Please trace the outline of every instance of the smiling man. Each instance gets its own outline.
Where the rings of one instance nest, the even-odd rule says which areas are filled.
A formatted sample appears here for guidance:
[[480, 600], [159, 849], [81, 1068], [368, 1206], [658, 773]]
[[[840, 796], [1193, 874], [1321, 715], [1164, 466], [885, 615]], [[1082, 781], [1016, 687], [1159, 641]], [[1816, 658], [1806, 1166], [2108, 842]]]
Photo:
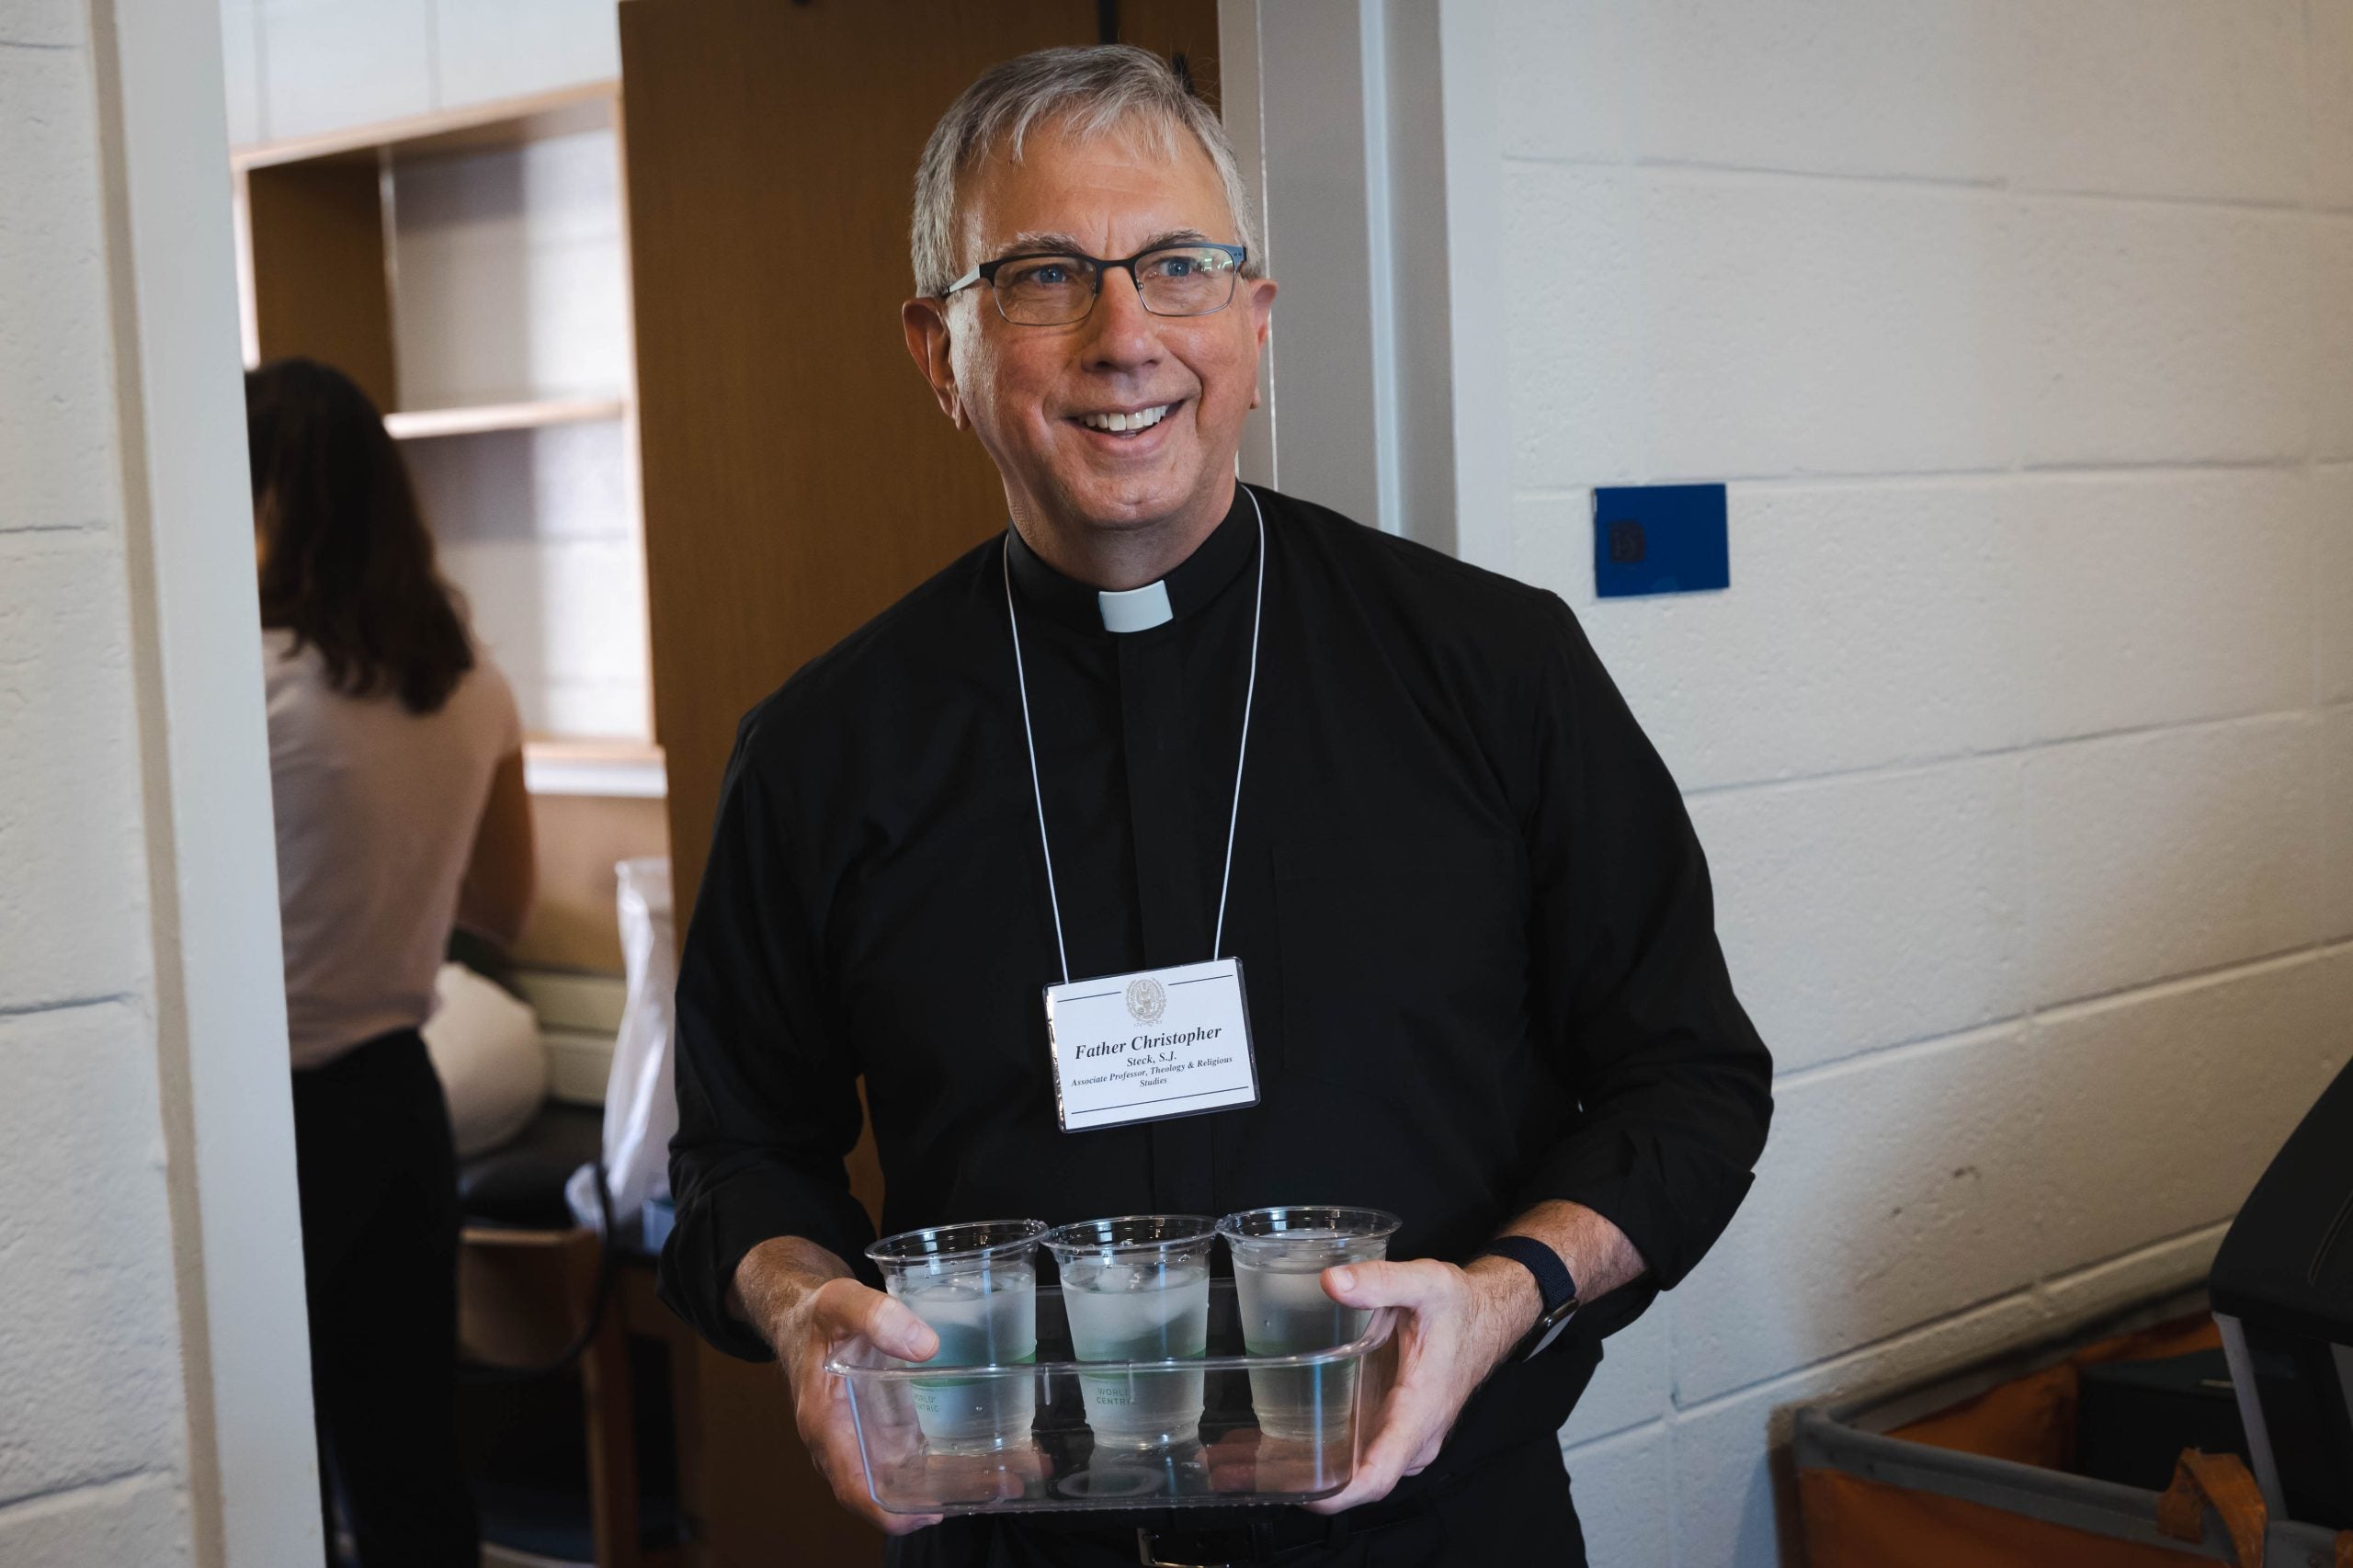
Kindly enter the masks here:
[[[723, 1349], [783, 1361], [803, 1437], [843, 1504], [892, 1533], [895, 1563], [1577, 1563], [1584, 1555], [1555, 1435], [1599, 1361], [1600, 1342], [1690, 1270], [1744, 1197], [1770, 1117], [1769, 1059], [1733, 995], [1714, 932], [1706, 868], [1676, 790], [1561, 600], [1234, 478], [1276, 298], [1222, 129], [1162, 61], [1105, 47], [1029, 55], [983, 75], [939, 122], [918, 171], [906, 345], [947, 417], [977, 438], [1002, 473], [1010, 526], [793, 677], [743, 722], [678, 983], [677, 1227], [663, 1261], [665, 1296]], [[1326, 1271], [1324, 1289], [1347, 1305], [1400, 1309], [1398, 1372], [1347, 1489], [1308, 1508], [922, 1519], [881, 1513], [867, 1494], [848, 1409], [824, 1359], [860, 1340], [919, 1361], [937, 1337], [874, 1284], [842, 1161], [859, 1132], [862, 1074], [886, 1180], [885, 1231], [990, 1218], [1221, 1212], [1289, 1201], [1363, 1204], [1403, 1217], [1387, 1261]], [[1243, 1040], [1105, 1093], [1081, 1007], [1124, 1003], [1141, 1039]]]

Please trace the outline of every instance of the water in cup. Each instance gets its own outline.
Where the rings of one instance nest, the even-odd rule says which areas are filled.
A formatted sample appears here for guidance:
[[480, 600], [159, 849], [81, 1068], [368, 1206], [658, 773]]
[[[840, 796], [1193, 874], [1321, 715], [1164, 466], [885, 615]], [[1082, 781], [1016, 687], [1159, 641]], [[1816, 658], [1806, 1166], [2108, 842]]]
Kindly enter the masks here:
[[[1076, 1357], [1083, 1361], [1196, 1359], [1206, 1353], [1210, 1272], [1207, 1265], [1097, 1264], [1078, 1261], [1063, 1272], [1064, 1303]], [[1204, 1405], [1204, 1374], [1196, 1370], [1080, 1374], [1082, 1395], [1098, 1445], [1147, 1449], [1196, 1434]]]
[[[1008, 1221], [934, 1228], [887, 1238], [867, 1250], [882, 1268], [887, 1290], [935, 1331], [939, 1346], [930, 1361], [944, 1368], [1024, 1366], [1037, 1360], [1035, 1245], [1045, 1226], [1038, 1221]], [[911, 1379], [910, 1391], [916, 1421], [928, 1449], [949, 1453], [986, 1453], [1028, 1441], [1035, 1412], [1036, 1381], [1033, 1376], [999, 1373]]]
[[[1317, 1257], [1297, 1260], [1278, 1257], [1253, 1267], [1236, 1256], [1235, 1285], [1247, 1350], [1254, 1355], [1287, 1355], [1324, 1349], [1353, 1341], [1364, 1333], [1370, 1311], [1347, 1307], [1332, 1300], [1322, 1285], [1322, 1269], [1329, 1265]], [[1250, 1372], [1253, 1403], [1262, 1430], [1279, 1437], [1314, 1439], [1331, 1426], [1345, 1420], [1353, 1400], [1357, 1363], [1350, 1361], [1305, 1368], [1255, 1369]]]
[[[1399, 1221], [1380, 1211], [1320, 1206], [1294, 1206], [1245, 1211], [1220, 1221], [1233, 1256], [1237, 1301], [1246, 1350], [1254, 1356], [1292, 1355], [1327, 1349], [1352, 1342], [1366, 1332], [1371, 1313], [1336, 1302], [1324, 1290], [1322, 1272], [1332, 1266], [1381, 1259]], [[1303, 1368], [1251, 1369], [1253, 1406], [1261, 1430], [1274, 1437], [1318, 1444], [1348, 1429], [1356, 1393], [1358, 1362], [1352, 1359]]]
[[[1215, 1241], [1215, 1221], [1202, 1216], [1148, 1215], [1087, 1221], [1050, 1232], [1044, 1239], [1061, 1271], [1063, 1303], [1076, 1358], [1085, 1362], [1151, 1362], [1196, 1359], [1206, 1355], [1211, 1252]], [[1097, 1449], [1151, 1449], [1196, 1440], [1204, 1406], [1204, 1377], [1200, 1370], [1131, 1366], [1116, 1371], [1079, 1373], [1083, 1402]]]
[[[890, 1280], [891, 1291], [938, 1334], [939, 1347], [932, 1360], [949, 1366], [1032, 1364], [1037, 1358], [1035, 1271], [1007, 1268], [981, 1275], [948, 1275]], [[995, 1449], [1029, 1430], [1036, 1408], [1034, 1379], [1000, 1377], [915, 1379], [911, 1387], [919, 1426], [933, 1447], [950, 1452]]]

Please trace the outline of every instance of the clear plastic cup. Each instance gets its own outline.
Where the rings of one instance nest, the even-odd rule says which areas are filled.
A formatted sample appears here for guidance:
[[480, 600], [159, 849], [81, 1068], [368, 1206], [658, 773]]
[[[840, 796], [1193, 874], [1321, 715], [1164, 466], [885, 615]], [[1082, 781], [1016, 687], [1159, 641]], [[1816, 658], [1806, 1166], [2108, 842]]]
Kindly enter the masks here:
[[[1042, 1238], [1057, 1262], [1074, 1350], [1078, 1360], [1139, 1362], [1197, 1359], [1206, 1354], [1211, 1260], [1218, 1222], [1203, 1215], [1143, 1215], [1091, 1221], [1058, 1228]], [[1097, 1449], [1152, 1449], [1197, 1439], [1204, 1404], [1204, 1374], [1197, 1370], [1130, 1368], [1118, 1372], [1079, 1374], [1084, 1404]]]
[[[866, 1250], [882, 1271], [887, 1290], [933, 1329], [940, 1342], [931, 1363], [945, 1368], [1029, 1364], [1037, 1360], [1035, 1248], [1048, 1227], [1040, 1221], [1024, 1219], [982, 1221], [913, 1231], [884, 1238]], [[948, 1453], [986, 1453], [1027, 1442], [1035, 1411], [1035, 1380], [993, 1378], [925, 1378], [914, 1380], [913, 1403], [926, 1449]]]
[[[1251, 1355], [1288, 1355], [1329, 1348], [1353, 1341], [1364, 1334], [1370, 1312], [1335, 1302], [1324, 1290], [1320, 1274], [1330, 1266], [1385, 1259], [1388, 1240], [1403, 1223], [1395, 1215], [1368, 1209], [1306, 1205], [1261, 1208], [1226, 1215], [1217, 1225], [1231, 1252], [1245, 1347]], [[1261, 1431], [1279, 1438], [1316, 1444], [1347, 1428], [1356, 1392], [1357, 1367], [1353, 1361], [1341, 1365], [1251, 1371], [1252, 1400]]]

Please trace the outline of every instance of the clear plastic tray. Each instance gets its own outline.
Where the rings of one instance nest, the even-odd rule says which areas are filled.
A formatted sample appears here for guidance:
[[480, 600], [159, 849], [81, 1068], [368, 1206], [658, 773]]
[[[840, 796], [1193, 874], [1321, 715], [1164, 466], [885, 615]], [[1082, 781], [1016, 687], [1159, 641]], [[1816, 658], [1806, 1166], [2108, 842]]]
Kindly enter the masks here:
[[[1076, 1362], [1060, 1290], [1038, 1290], [1038, 1360], [1031, 1364], [949, 1368], [900, 1361], [870, 1348], [827, 1362], [828, 1372], [845, 1379], [857, 1426], [870, 1493], [881, 1509], [905, 1515], [1295, 1504], [1332, 1495], [1350, 1480], [1385, 1382], [1393, 1311], [1375, 1310], [1358, 1339], [1330, 1349], [1282, 1357], [1245, 1354], [1231, 1278], [1211, 1280], [1206, 1357], [1188, 1360]], [[1081, 1380], [1094, 1382], [1099, 1402], [1189, 1410], [1191, 1380], [1200, 1380], [1202, 1408], [1196, 1435], [1179, 1416], [1180, 1434], [1169, 1441], [1097, 1441]], [[1278, 1431], [1265, 1430], [1255, 1400], [1266, 1397]]]

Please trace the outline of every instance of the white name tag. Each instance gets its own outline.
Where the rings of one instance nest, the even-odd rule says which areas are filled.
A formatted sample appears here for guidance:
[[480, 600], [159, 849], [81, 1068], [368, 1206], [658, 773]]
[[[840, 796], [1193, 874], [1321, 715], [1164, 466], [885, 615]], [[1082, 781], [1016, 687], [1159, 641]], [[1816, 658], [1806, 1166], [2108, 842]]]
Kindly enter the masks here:
[[1257, 1104], [1258, 1099], [1239, 960], [1230, 959], [1047, 986], [1044, 1004], [1055, 1074], [1058, 1119], [1067, 1132]]

